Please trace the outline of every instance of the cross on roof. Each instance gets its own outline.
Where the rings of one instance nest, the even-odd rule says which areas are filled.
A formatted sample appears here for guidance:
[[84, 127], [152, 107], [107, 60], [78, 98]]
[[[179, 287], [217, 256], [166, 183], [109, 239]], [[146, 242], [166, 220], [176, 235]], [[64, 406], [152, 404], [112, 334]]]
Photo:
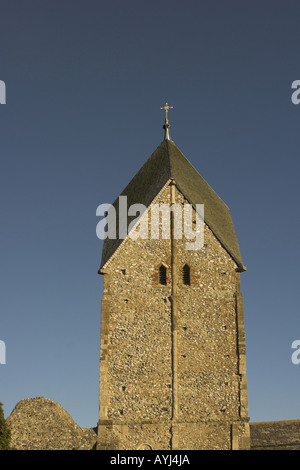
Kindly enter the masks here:
[[165, 106], [160, 108], [161, 109], [163, 110], [164, 109], [166, 113], [166, 120], [168, 120], [168, 113], [169, 109], [173, 109], [173, 106], [169, 106], [167, 102]]

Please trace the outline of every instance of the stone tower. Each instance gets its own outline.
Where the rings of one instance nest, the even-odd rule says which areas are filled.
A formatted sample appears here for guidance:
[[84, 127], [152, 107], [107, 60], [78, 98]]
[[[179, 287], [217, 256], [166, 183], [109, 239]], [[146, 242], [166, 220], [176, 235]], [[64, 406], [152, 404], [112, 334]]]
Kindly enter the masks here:
[[[101, 264], [99, 272], [105, 278], [101, 314], [100, 375], [100, 388], [98, 432], [98, 449], [132, 450], [137, 449], [172, 450], [219, 449], [249, 449], [250, 443], [247, 392], [243, 303], [240, 287], [240, 272], [245, 271], [229, 209], [194, 168], [170, 139], [168, 118], [166, 114], [164, 139], [120, 195], [127, 197], [127, 207], [141, 203], [147, 208], [134, 228], [130, 215], [127, 221], [128, 236], [118, 237], [118, 228], [124, 230], [123, 221], [119, 220], [124, 198], [118, 198], [113, 205], [116, 216], [117, 237], [104, 239]], [[169, 211], [169, 236], [151, 236], [154, 217], [151, 208], [162, 205], [191, 206], [195, 225], [197, 204], [204, 204], [204, 242], [200, 249], [187, 249], [187, 238], [183, 230], [182, 237], [174, 236], [175, 211]], [[148, 221], [147, 237], [130, 237], [130, 230], [141, 230], [142, 220], [146, 217]], [[162, 215], [159, 220], [162, 227]]]

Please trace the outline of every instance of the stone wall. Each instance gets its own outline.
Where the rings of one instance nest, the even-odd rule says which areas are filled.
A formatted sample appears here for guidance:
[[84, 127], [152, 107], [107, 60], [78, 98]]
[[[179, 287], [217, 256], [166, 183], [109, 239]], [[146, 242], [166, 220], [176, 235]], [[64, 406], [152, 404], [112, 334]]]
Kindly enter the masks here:
[[[123, 242], [103, 269], [104, 285], [101, 319], [100, 386], [99, 448], [135, 449], [143, 444], [156, 449], [182, 448], [186, 449], [203, 448], [225, 449], [247, 447], [249, 443], [243, 313], [237, 265], [213, 234], [209, 227], [205, 224], [204, 247], [200, 250], [186, 250], [186, 239], [175, 240], [173, 248], [177, 253], [173, 269], [176, 291], [174, 296], [171, 276], [172, 252], [170, 239], [144, 239], [133, 240], [129, 237]], [[170, 186], [166, 185], [153, 202], [157, 204], [170, 203]], [[167, 268], [167, 285], [161, 285], [158, 281], [158, 270], [161, 263]], [[190, 285], [183, 285], [182, 270], [185, 263], [190, 266]], [[182, 205], [189, 203], [176, 188], [175, 202]]]
[[291, 420], [287, 421], [280, 421], [266, 422], [250, 423], [251, 446], [251, 450], [300, 450], [300, 420]]
[[12, 438], [11, 445], [18, 450], [90, 450], [94, 448], [96, 440], [96, 433], [94, 429], [83, 429], [78, 426], [67, 412], [57, 403], [45, 398], [39, 397], [37, 398], [25, 399], [19, 402], [7, 419], [7, 423], [11, 430], [12, 434]]
[[[70, 416], [57, 402], [44, 398], [33, 398], [20, 401], [7, 419], [7, 423], [12, 432], [12, 446], [18, 450], [94, 450], [96, 446], [97, 435], [95, 429], [81, 429]], [[250, 423], [251, 450], [300, 450], [300, 420], [291, 420], [288, 421]], [[170, 427], [163, 424], [152, 423], [148, 420], [137, 425], [133, 423], [118, 425], [107, 424], [107, 439], [111, 439], [112, 449], [118, 450], [118, 445], [126, 435], [129, 443], [133, 446], [138, 439], [140, 443], [138, 447], [141, 450], [152, 448], [149, 444], [149, 436], [156, 434], [156, 450], [165, 450], [168, 446], [171, 438]], [[212, 447], [218, 448], [220, 440], [229, 444], [225, 448], [230, 449], [231, 445], [227, 438], [233, 427], [225, 423], [216, 424], [208, 423], [189, 423], [181, 424], [180, 443], [181, 449], [191, 448], [195, 449]]]

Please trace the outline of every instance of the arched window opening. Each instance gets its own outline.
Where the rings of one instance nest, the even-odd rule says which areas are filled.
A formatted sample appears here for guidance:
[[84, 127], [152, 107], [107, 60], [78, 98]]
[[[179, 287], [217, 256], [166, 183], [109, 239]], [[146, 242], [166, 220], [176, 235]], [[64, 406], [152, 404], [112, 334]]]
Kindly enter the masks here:
[[190, 285], [190, 267], [186, 264], [183, 268], [183, 284], [186, 285]]
[[159, 269], [159, 283], [162, 285], [166, 285], [167, 283], [167, 271], [165, 266], [163, 265], [161, 265]]

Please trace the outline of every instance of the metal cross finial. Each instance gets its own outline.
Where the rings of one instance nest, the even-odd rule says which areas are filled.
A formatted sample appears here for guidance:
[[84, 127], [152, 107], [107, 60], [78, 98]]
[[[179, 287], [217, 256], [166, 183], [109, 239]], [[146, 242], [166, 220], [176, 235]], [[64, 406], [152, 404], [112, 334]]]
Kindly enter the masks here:
[[166, 114], [165, 120], [165, 124], [164, 124], [163, 128], [165, 132], [164, 139], [166, 140], [170, 140], [170, 136], [169, 131], [170, 125], [168, 119], [168, 111], [173, 108], [173, 106], [169, 106], [167, 102], [166, 105], [160, 109], [165, 110]]
[[160, 108], [161, 109], [163, 110], [164, 109], [166, 113], [166, 121], [168, 121], [168, 113], [169, 109], [173, 109], [173, 106], [169, 106], [167, 102], [165, 106]]

